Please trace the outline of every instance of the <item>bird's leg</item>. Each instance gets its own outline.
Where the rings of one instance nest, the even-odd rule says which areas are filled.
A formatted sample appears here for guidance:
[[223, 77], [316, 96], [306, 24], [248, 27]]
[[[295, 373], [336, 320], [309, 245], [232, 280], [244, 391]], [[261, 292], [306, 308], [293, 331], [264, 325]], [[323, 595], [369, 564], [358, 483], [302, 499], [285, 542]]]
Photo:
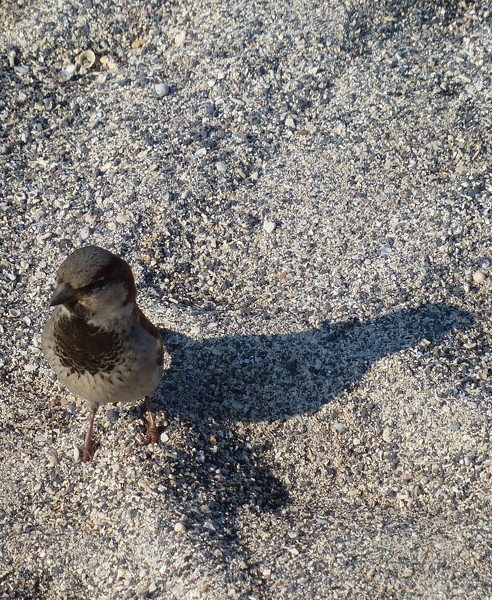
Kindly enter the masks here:
[[97, 409], [91, 409], [88, 428], [83, 449], [82, 462], [86, 462], [91, 461], [94, 455], [94, 448], [92, 444], [92, 436], [94, 420]]
[[159, 434], [156, 419], [156, 414], [152, 406], [148, 396], [146, 396], [145, 399], [146, 408], [149, 415], [149, 421], [147, 424], [147, 439], [148, 443], [159, 443]]

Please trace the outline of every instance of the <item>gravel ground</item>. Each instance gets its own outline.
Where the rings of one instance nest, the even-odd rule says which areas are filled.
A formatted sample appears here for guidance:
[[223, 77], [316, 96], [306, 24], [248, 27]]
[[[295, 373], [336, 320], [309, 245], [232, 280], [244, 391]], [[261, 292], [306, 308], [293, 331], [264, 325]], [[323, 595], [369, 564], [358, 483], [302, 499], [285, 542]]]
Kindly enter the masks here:
[[[163, 2], [159, 0], [3, 0], [0, 6], [0, 276], [2, 281], [0, 379], [0, 597], [40, 599], [177, 599], [492, 598], [491, 332], [492, 108], [492, 7], [486, 2], [267, 0]], [[165, 332], [168, 369], [153, 398], [162, 424], [162, 445], [145, 447], [141, 406], [111, 406], [97, 414], [95, 436], [98, 447], [93, 464], [76, 462], [88, 418], [85, 407], [58, 384], [40, 352], [40, 337], [57, 267], [70, 250], [84, 244], [98, 244], [126, 257], [137, 278], [141, 306]]]

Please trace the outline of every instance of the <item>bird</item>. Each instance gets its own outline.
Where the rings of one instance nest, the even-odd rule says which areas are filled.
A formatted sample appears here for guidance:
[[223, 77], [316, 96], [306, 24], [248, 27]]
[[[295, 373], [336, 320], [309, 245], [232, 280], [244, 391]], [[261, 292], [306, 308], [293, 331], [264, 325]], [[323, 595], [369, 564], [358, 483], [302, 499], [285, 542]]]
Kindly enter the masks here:
[[149, 398], [158, 386], [163, 374], [164, 350], [162, 338], [159, 331], [148, 319], [139, 308], [136, 300], [137, 292], [132, 271], [128, 263], [120, 257], [107, 250], [96, 246], [84, 246], [72, 252], [62, 263], [58, 269], [56, 287], [49, 304], [55, 309], [44, 327], [41, 340], [43, 353], [60, 381], [74, 394], [84, 399], [90, 410], [89, 422], [82, 454], [82, 461], [87, 462], [93, 459], [95, 451], [92, 440], [94, 420], [98, 407], [107, 403], [134, 402], [144, 397], [149, 417], [147, 436], [149, 443], [158, 443], [159, 437], [155, 413]]

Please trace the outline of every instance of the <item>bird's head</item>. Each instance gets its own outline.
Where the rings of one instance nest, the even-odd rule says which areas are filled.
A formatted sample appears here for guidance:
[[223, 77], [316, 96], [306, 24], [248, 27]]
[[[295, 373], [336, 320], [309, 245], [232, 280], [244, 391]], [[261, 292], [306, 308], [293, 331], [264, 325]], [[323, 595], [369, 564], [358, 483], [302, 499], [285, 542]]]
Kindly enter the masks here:
[[57, 276], [57, 285], [49, 306], [62, 306], [70, 314], [82, 317], [93, 324], [105, 327], [111, 327], [117, 321], [130, 317], [136, 306], [136, 289], [132, 272], [126, 261], [106, 250], [95, 246], [87, 246], [78, 249], [68, 256], [58, 269]]

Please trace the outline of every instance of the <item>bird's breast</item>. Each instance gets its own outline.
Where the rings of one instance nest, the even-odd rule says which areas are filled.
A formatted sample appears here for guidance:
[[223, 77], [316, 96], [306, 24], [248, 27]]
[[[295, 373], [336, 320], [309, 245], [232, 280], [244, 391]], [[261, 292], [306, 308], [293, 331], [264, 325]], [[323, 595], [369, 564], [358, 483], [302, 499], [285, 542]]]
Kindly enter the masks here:
[[112, 330], [105, 330], [87, 323], [84, 319], [74, 316], [70, 317], [62, 314], [54, 320], [53, 333], [54, 348], [60, 362], [65, 368], [81, 373], [86, 372], [92, 375], [102, 372], [111, 372], [120, 363], [125, 352], [124, 345], [124, 337], [121, 332]]

